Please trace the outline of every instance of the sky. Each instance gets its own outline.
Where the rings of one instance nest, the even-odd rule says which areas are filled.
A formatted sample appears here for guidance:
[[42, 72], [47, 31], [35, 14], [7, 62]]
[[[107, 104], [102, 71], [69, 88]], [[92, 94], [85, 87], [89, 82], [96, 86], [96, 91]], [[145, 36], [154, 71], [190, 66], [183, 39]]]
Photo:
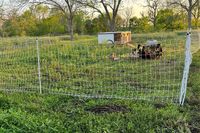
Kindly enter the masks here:
[[[127, 7], [132, 8], [133, 16], [135, 16], [139, 17], [141, 12], [145, 11], [145, 8], [143, 7], [145, 2], [145, 0], [124, 0], [124, 7], [120, 10], [124, 10], [122, 9]], [[7, 2], [11, 1], [13, 0], [4, 0], [5, 3], [9, 3]], [[3, 0], [0, 0], [1, 1]]]
[[124, 3], [125, 7], [133, 7], [132, 11], [133, 9], [133, 16], [140, 16], [140, 13], [144, 11], [145, 11], [144, 4], [145, 6], [145, 0], [123, 0], [127, 2]]

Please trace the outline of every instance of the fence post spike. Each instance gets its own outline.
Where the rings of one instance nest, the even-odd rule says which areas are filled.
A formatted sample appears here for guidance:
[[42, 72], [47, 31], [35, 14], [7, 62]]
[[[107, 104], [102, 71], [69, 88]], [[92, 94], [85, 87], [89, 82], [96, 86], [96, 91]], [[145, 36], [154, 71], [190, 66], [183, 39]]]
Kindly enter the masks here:
[[41, 72], [40, 59], [40, 55], [39, 42], [37, 37], [36, 40], [37, 53], [38, 67], [38, 78], [39, 86], [39, 90], [40, 94], [42, 94], [42, 90], [41, 77]]

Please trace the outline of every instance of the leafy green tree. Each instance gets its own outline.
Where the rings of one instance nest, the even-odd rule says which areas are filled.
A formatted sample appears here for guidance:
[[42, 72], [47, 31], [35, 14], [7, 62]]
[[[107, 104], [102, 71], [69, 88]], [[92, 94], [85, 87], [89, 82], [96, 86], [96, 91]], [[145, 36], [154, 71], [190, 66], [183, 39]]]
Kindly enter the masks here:
[[34, 35], [34, 34], [37, 29], [36, 24], [36, 20], [37, 20], [33, 14], [28, 10], [29, 11], [25, 11], [21, 16], [19, 16], [15, 13], [10, 19], [6, 20], [4, 24], [3, 23], [3, 28], [7, 35], [8, 36], [17, 36], [15, 35], [21, 36], [30, 35]]
[[81, 11], [77, 12], [75, 16], [73, 22], [74, 20], [74, 27], [73, 27], [75, 32], [79, 34], [83, 34], [84, 33], [85, 19], [85, 13]]
[[176, 30], [183, 29], [184, 27], [184, 25], [182, 21], [181, 22], [182, 16], [180, 14], [176, 13], [173, 13], [175, 12], [171, 9], [162, 9], [164, 10], [160, 10], [158, 13], [157, 18], [157, 30], [165, 30], [163, 31], [170, 30]]
[[[14, 14], [3, 24], [3, 28], [7, 35], [8, 36], [23, 36], [27, 35], [28, 36], [45, 35], [49, 34], [54, 35], [62, 34], [66, 33], [66, 23], [65, 16], [60, 12], [56, 11], [48, 11], [49, 13], [45, 15], [41, 12], [40, 11], [38, 16], [38, 8], [33, 9], [33, 8], [28, 9], [30, 10], [25, 11], [22, 15]], [[42, 9], [42, 8], [40, 5], [40, 9]], [[43, 17], [40, 16], [42, 14]], [[44, 14], [46, 12], [45, 10]]]
[[49, 18], [44, 19], [41, 21], [39, 21], [37, 25], [38, 29], [36, 35], [46, 35], [48, 34], [53, 35], [64, 34], [66, 32], [64, 22], [65, 24], [65, 22], [64, 18], [62, 14], [54, 14], [54, 15], [47, 17]]
[[94, 34], [93, 23], [93, 21], [91, 19], [87, 19], [85, 22], [85, 27], [84, 25], [85, 29], [85, 33], [90, 35], [93, 34]]
[[72, 42], [74, 38], [73, 37], [74, 32], [73, 30], [74, 22], [73, 24], [74, 20], [74, 17], [79, 8], [81, 7], [79, 3], [77, 3], [77, 0], [17, 0], [23, 5], [28, 3], [29, 4], [45, 4], [50, 6], [60, 11], [61, 12], [62, 12], [66, 19], [65, 19], [67, 23], [69, 34], [70, 32], [70, 39]]
[[99, 16], [91, 20], [90, 19], [86, 20], [85, 25], [86, 33], [89, 34], [95, 34], [99, 32], [104, 32], [109, 31], [109, 26], [107, 24], [108, 20], [101, 15], [99, 15]]
[[198, 28], [196, 27], [200, 26], [200, 0], [198, 0], [197, 3], [197, 4], [194, 8], [192, 12], [193, 18], [193, 22], [195, 27]]
[[130, 27], [133, 32], [138, 32], [139, 33], [143, 32], [147, 32], [151, 31], [152, 26], [149, 24], [149, 20], [148, 17], [142, 16], [144, 17], [140, 18], [134, 17], [130, 19]]
[[191, 29], [192, 27], [192, 13], [195, 7], [199, 5], [200, 4], [198, 4], [200, 0], [168, 0], [168, 4], [174, 6], [178, 7], [176, 6], [178, 6], [185, 10], [187, 12], [188, 22], [188, 29]]
[[25, 11], [24, 14], [21, 15], [17, 20], [18, 20], [18, 24], [20, 28], [20, 34], [18, 35], [29, 35], [33, 36], [35, 32], [37, 29], [36, 24], [37, 18], [28, 10], [29, 11]]
[[119, 30], [123, 29], [124, 23], [124, 19], [119, 15], [117, 15], [116, 18], [116, 29]]
[[4, 36], [14, 36], [18, 35], [18, 31], [17, 33], [18, 30], [18, 27], [15, 27], [17, 26], [12, 23], [16, 23], [16, 20], [14, 19], [11, 20], [11, 19], [8, 20], [6, 20], [3, 24], [2, 28], [4, 32]]

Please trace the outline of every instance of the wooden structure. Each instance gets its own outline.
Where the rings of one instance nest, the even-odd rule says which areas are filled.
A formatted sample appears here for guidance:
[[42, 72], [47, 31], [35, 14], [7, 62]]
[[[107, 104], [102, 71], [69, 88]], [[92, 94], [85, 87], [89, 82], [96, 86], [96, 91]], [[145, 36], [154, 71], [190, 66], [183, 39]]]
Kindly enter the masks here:
[[131, 32], [102, 32], [98, 34], [98, 42], [99, 44], [108, 43], [121, 44], [125, 44], [131, 42]]

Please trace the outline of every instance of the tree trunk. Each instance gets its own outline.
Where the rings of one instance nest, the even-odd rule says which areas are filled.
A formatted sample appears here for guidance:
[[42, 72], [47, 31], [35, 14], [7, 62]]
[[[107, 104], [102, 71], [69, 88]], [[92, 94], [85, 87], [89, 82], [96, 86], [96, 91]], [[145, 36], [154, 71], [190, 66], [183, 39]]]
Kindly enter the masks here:
[[153, 20], [153, 27], [155, 31], [156, 28], [156, 20]]
[[200, 19], [199, 21], [200, 17], [200, 4], [196, 5], [198, 6], [197, 13], [198, 14], [193, 16], [195, 21], [195, 27], [198, 28], [198, 26]]
[[198, 18], [194, 18], [195, 24], [194, 23], [195, 28], [198, 28], [199, 19]]
[[74, 33], [73, 28], [73, 17], [71, 15], [68, 19], [68, 27], [70, 36], [70, 40], [73, 41], [74, 40], [74, 36], [73, 33], [74, 35], [73, 31]]
[[116, 25], [115, 18], [113, 18], [109, 23], [109, 27], [111, 32], [114, 32], [116, 27]]
[[153, 22], [153, 26], [154, 30], [156, 30], [157, 20], [157, 10], [154, 10], [154, 15]]
[[188, 11], [188, 29], [191, 30], [192, 26], [192, 10], [190, 8]]
[[192, 9], [193, 3], [192, 5], [192, 0], [188, 0], [189, 4], [188, 13], [188, 29], [191, 30], [192, 26], [192, 13], [193, 7]]

